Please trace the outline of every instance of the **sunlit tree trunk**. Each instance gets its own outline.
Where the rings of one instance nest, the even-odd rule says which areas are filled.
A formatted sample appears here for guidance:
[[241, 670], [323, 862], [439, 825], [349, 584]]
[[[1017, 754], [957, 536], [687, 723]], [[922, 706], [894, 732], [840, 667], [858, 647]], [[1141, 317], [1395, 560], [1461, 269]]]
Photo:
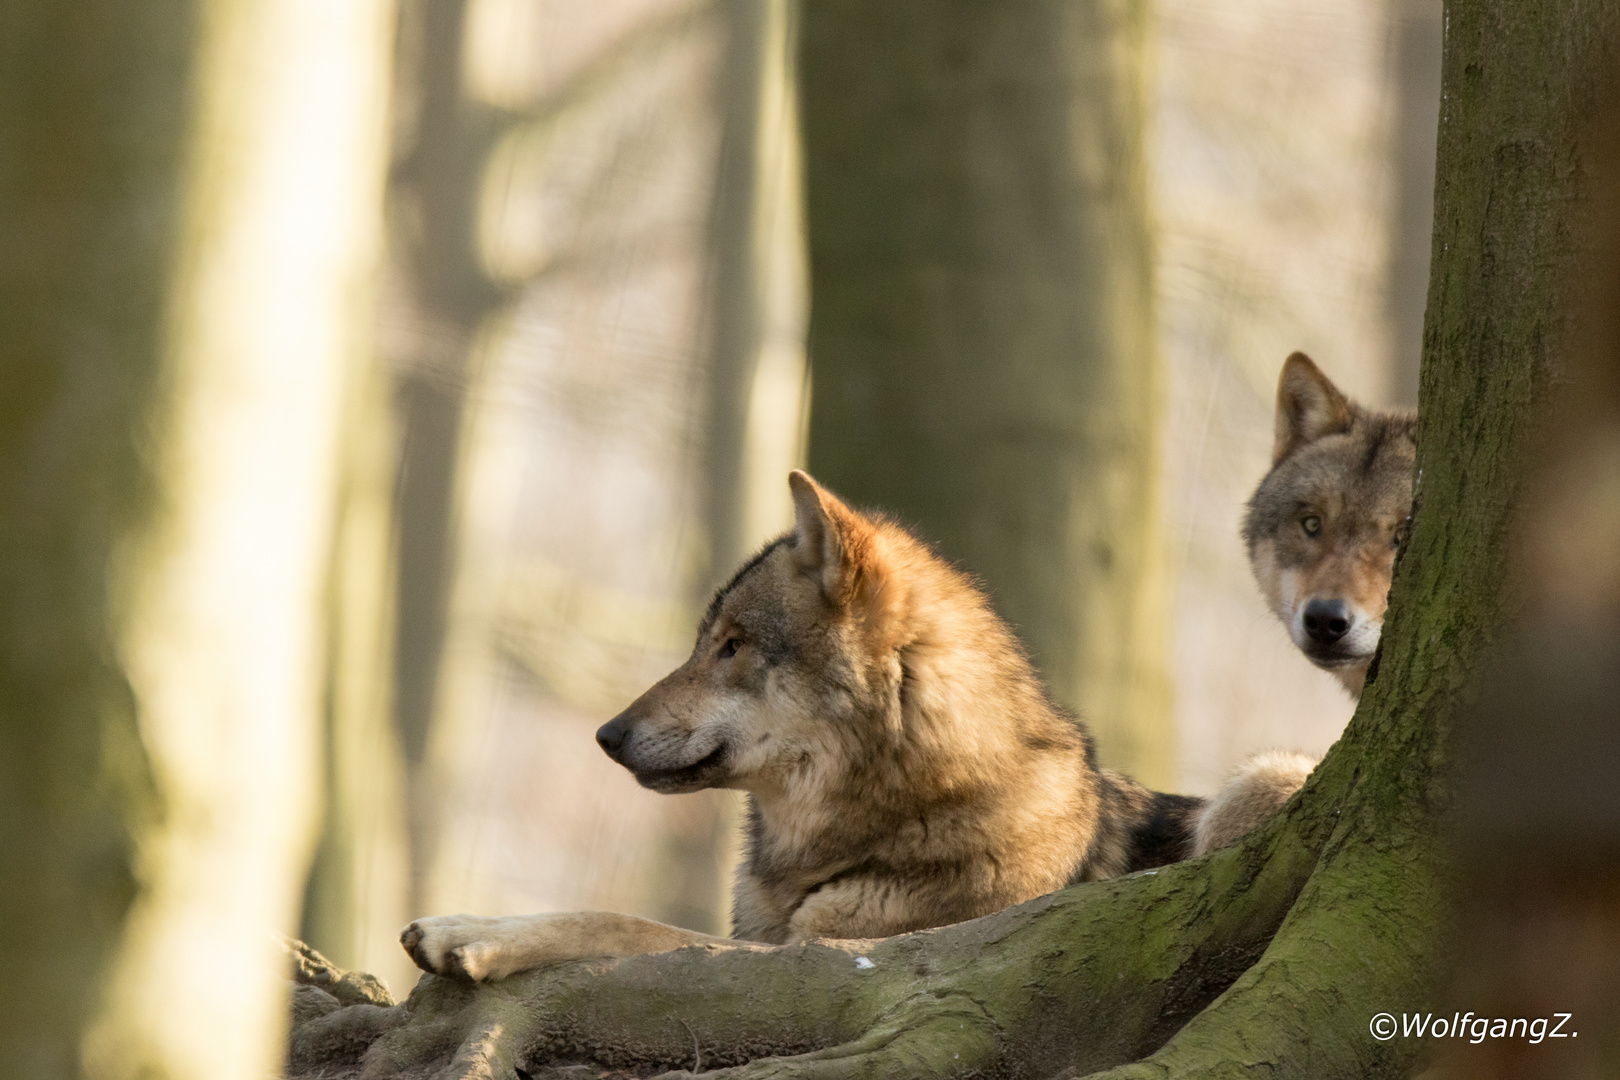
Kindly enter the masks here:
[[393, 501], [396, 447], [385, 374], [372, 354], [353, 367], [355, 381], [345, 401], [331, 560], [325, 588], [326, 640], [320, 756], [323, 761], [320, 833], [304, 894], [299, 935], [337, 963], [396, 978], [403, 973], [397, 961], [396, 932], [409, 918], [407, 903], [409, 874], [403, 759], [392, 711], [395, 571]]
[[382, 159], [389, 10], [387, 3], [212, 2], [5, 4], [0, 18], [0, 349], [6, 386], [0, 396], [0, 590], [0, 937], [13, 961], [0, 993], [0, 1072], [7, 1076], [261, 1077], [275, 1067], [284, 1020], [281, 965], [268, 931], [292, 928], [316, 800], [310, 777], [322, 694], [323, 597], [337, 489], [338, 425], [366, 324]]
[[1081, 711], [1099, 738], [1103, 759], [1161, 787], [1174, 785], [1177, 775], [1170, 710], [1167, 572], [1161, 557], [1159, 459], [1162, 366], [1155, 345], [1145, 170], [1145, 5], [1133, 0], [996, 4], [814, 2], [803, 7], [801, 59], [811, 291], [810, 471], [847, 499], [892, 511], [981, 578], [1023, 638], [1059, 700]]

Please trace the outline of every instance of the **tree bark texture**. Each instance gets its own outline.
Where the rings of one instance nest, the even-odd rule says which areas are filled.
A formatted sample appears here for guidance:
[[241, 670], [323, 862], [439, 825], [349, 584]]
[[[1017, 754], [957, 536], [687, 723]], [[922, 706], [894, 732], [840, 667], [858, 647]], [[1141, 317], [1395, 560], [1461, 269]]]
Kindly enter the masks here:
[[1017, 627], [1058, 700], [1082, 713], [1099, 739], [1103, 760], [1154, 786], [1174, 786], [1177, 772], [1169, 695], [1168, 578], [1162, 558], [1159, 487], [1162, 365], [1155, 346], [1145, 168], [1145, 5], [1132, 0], [860, 3], [837, 0], [803, 6], [800, 60], [812, 305], [808, 338], [811, 371], [810, 472], [855, 504], [891, 511], [984, 581], [1002, 615]]
[[1431, 1047], [1416, 1039], [1375, 1040], [1368, 1031], [1374, 1013], [1436, 1008], [1455, 878], [1448, 843], [1458, 725], [1519, 601], [1505, 583], [1527, 448], [1575, 347], [1564, 292], [1588, 264], [1592, 218], [1590, 125], [1620, 25], [1620, 4], [1551, 3], [1532, 8], [1474, 1], [1449, 4], [1434, 249], [1420, 411], [1420, 478], [1413, 530], [1397, 570], [1381, 656], [1353, 721], [1300, 794], [1267, 826], [1212, 856], [1113, 881], [1082, 885], [970, 923], [880, 941], [682, 950], [657, 956], [562, 965], [478, 989], [426, 976], [403, 1007], [329, 1007], [294, 1033], [293, 1074], [339, 1069], [365, 1076], [555, 1076], [712, 1070], [734, 1077], [1082, 1076], [1327, 1078], [1405, 1075]]
[[1620, 696], [1620, 417], [1620, 92], [1620, 58], [1615, 58], [1600, 127], [1608, 129], [1606, 161], [1582, 154], [1599, 217], [1581, 232], [1604, 245], [1596, 265], [1565, 289], [1581, 348], [1566, 383], [1556, 389], [1558, 412], [1527, 494], [1513, 563], [1526, 608], [1469, 721], [1459, 785], [1457, 834], [1463, 898], [1456, 941], [1490, 943], [1487, 949], [1460, 948], [1448, 1005], [1487, 1018], [1569, 1016], [1559, 1035], [1538, 1044], [1522, 1039], [1474, 1038], [1479, 1022], [1443, 1054], [1434, 1080], [1520, 1080], [1606, 1074], [1620, 1058], [1620, 803], [1614, 778], [1620, 774], [1620, 731], [1614, 720]]

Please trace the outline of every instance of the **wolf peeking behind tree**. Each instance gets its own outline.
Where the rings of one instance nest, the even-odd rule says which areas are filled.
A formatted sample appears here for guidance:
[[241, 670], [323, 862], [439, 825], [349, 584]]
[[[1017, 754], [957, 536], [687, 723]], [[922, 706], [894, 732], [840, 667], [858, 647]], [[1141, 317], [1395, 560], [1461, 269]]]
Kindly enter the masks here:
[[[1352, 697], [1359, 697], [1380, 638], [1395, 561], [1412, 509], [1412, 481], [1416, 458], [1414, 414], [1369, 410], [1348, 399], [1304, 353], [1294, 352], [1284, 363], [1277, 386], [1272, 466], [1249, 502], [1243, 530], [1253, 573], [1270, 608], [1286, 626], [1293, 642], [1314, 664], [1332, 673]], [[1313, 767], [1309, 758], [1289, 752], [1275, 751], [1252, 758], [1214, 799], [1201, 818], [1200, 851], [1223, 845], [1274, 800], [1273, 790]], [[1231, 805], [1253, 799], [1257, 806]]]
[[[827, 938], [880, 937], [972, 919], [1073, 884], [1157, 867], [1229, 841], [1273, 813], [1303, 781], [1305, 770], [1260, 759], [1216, 801], [1150, 791], [1122, 774], [1099, 768], [1085, 725], [1053, 705], [1015, 636], [969, 579], [892, 520], [855, 511], [797, 470], [790, 477], [796, 528], [765, 547], [720, 590], [702, 618], [692, 656], [596, 733], [600, 746], [647, 788], [671, 794], [721, 786], [749, 792], [745, 856], [735, 881], [733, 938], [768, 944]], [[460, 915], [420, 919], [402, 932], [401, 942], [420, 968], [439, 974], [484, 981], [562, 959], [655, 952], [724, 940], [624, 915], [596, 912], [492, 918]]]
[[1396, 554], [1403, 541], [1412, 509], [1416, 419], [1411, 413], [1374, 411], [1349, 400], [1304, 353], [1295, 352], [1285, 362], [1279, 378], [1272, 467], [1250, 500], [1243, 531], [1254, 575], [1271, 609], [1287, 628], [1293, 642], [1314, 664], [1331, 672], [1352, 696], [1359, 696], [1380, 638]]

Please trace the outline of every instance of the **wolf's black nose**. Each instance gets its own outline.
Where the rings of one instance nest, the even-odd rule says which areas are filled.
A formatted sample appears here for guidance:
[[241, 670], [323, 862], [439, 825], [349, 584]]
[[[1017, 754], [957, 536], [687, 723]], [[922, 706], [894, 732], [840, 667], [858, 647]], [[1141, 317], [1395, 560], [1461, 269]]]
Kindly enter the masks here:
[[1331, 600], [1313, 599], [1306, 604], [1303, 616], [1304, 629], [1310, 638], [1323, 645], [1330, 645], [1342, 639], [1350, 628], [1351, 620], [1348, 608], [1344, 601], [1336, 599]]
[[595, 737], [600, 747], [611, 757], [615, 757], [618, 751], [622, 746], [631, 724], [621, 715], [608, 722], [598, 729]]

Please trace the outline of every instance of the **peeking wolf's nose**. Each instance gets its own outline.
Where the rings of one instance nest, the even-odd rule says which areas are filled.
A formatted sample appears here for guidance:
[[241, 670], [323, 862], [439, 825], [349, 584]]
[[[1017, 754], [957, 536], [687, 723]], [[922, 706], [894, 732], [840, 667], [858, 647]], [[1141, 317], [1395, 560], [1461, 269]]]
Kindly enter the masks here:
[[598, 729], [595, 737], [600, 747], [611, 757], [616, 757], [617, 753], [622, 746], [629, 730], [630, 725], [621, 714]]
[[1303, 615], [1303, 623], [1306, 634], [1315, 641], [1324, 645], [1331, 645], [1343, 638], [1350, 628], [1351, 620], [1348, 608], [1343, 600], [1335, 599], [1330, 600], [1314, 599], [1307, 603]]

